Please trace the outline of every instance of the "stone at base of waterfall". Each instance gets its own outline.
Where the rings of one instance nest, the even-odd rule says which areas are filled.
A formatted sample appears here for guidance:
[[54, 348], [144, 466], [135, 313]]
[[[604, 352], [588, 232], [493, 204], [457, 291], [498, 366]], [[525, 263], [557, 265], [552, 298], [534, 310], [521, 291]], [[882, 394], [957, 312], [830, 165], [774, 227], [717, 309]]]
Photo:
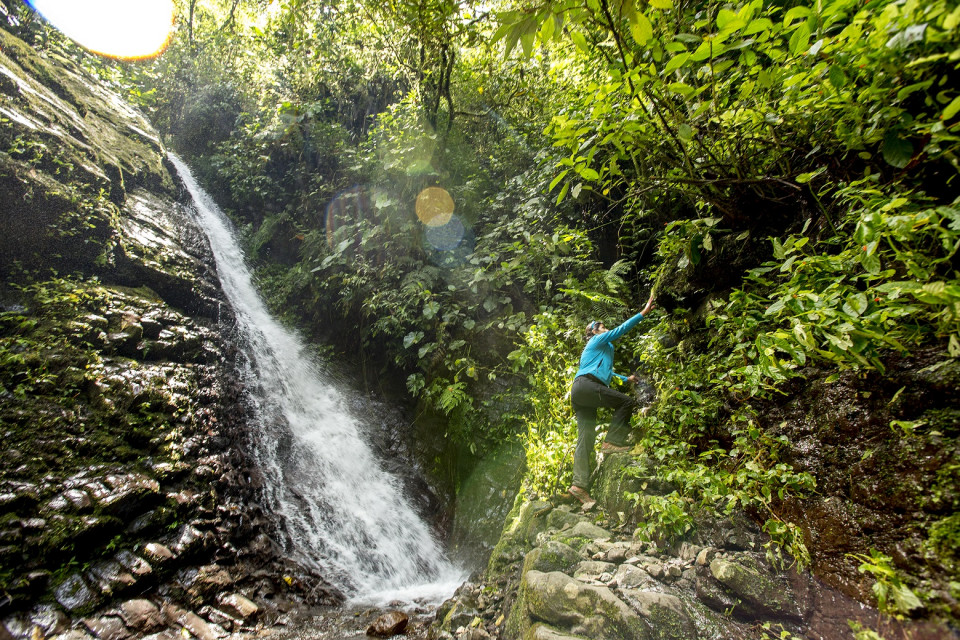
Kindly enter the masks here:
[[408, 616], [404, 613], [400, 611], [390, 611], [380, 616], [366, 631], [367, 636], [390, 637], [401, 633], [406, 629], [408, 622]]
[[233, 593], [226, 595], [222, 595], [217, 598], [219, 605], [230, 613], [243, 620], [246, 620], [258, 613], [259, 609], [258, 605], [242, 595], [237, 593]]
[[199, 640], [218, 640], [228, 635], [222, 627], [204, 620], [194, 613], [183, 609], [171, 603], [165, 603], [162, 608], [162, 612], [169, 623], [180, 627]]
[[470, 599], [463, 600], [459, 599], [454, 601], [453, 605], [445, 615], [442, 624], [443, 628], [451, 631], [460, 627], [467, 627], [479, 613], [474, 600]]
[[165, 626], [164, 618], [158, 606], [147, 599], [134, 599], [123, 603], [119, 608], [119, 614], [125, 625], [139, 634], [149, 634], [157, 631]]

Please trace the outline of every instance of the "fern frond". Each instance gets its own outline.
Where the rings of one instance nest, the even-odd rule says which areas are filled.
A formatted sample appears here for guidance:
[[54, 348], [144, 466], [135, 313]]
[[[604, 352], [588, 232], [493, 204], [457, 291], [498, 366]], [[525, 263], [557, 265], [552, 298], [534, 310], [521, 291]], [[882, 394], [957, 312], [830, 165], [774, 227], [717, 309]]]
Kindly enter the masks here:
[[561, 288], [560, 291], [574, 298], [578, 298], [582, 300], [588, 301], [596, 305], [606, 305], [618, 308], [622, 308], [626, 305], [619, 299], [609, 295], [594, 291], [588, 291], [566, 288]]
[[627, 284], [623, 277], [628, 273], [631, 267], [631, 263], [626, 260], [619, 260], [612, 265], [606, 272], [603, 272], [603, 284], [609, 293], [621, 293], [627, 288]]

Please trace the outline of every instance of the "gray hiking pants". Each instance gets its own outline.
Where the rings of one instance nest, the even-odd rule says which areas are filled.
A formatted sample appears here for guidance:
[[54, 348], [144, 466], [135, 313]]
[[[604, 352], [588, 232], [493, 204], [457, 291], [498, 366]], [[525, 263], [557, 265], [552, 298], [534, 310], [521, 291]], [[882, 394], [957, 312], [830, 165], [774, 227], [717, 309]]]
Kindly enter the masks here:
[[574, 380], [571, 392], [571, 403], [577, 420], [578, 436], [574, 458], [573, 485], [589, 490], [591, 473], [595, 462], [594, 450], [598, 408], [613, 408], [614, 412], [606, 438], [607, 442], [617, 446], [625, 446], [630, 429], [629, 419], [638, 404], [632, 397], [610, 388], [591, 376], [579, 376]]

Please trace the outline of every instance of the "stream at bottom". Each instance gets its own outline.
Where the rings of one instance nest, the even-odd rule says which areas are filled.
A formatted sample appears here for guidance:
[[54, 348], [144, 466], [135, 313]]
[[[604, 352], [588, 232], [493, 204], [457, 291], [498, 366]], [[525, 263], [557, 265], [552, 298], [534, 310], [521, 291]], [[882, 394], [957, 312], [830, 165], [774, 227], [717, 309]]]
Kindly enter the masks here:
[[396, 607], [377, 607], [354, 605], [339, 607], [323, 607], [291, 613], [277, 624], [263, 630], [258, 637], [274, 640], [347, 640], [371, 637], [368, 633], [368, 629], [384, 621], [388, 623], [397, 622], [400, 618], [395, 613], [400, 612], [404, 621], [395, 635], [410, 640], [427, 640], [429, 628], [435, 617], [436, 605], [420, 605], [398, 602]]

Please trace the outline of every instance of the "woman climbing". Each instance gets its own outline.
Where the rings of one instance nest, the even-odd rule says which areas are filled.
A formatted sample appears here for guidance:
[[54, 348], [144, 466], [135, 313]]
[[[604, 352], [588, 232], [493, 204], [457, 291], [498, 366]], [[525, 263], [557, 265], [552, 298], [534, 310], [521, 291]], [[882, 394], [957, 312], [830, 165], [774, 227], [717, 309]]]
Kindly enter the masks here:
[[626, 377], [613, 372], [615, 348], [613, 343], [636, 326], [653, 307], [654, 296], [652, 292], [643, 310], [612, 330], [608, 330], [602, 321], [593, 321], [586, 326], [585, 337], [587, 342], [580, 359], [579, 367], [571, 388], [571, 403], [577, 420], [578, 436], [574, 459], [573, 482], [568, 492], [582, 502], [584, 511], [592, 508], [596, 502], [589, 494], [590, 480], [594, 459], [594, 448], [598, 408], [612, 408], [614, 412], [606, 438], [601, 447], [601, 452], [608, 453], [630, 450], [626, 440], [629, 433], [629, 419], [637, 404], [632, 397], [613, 389], [609, 386], [613, 376], [621, 380], [636, 383], [639, 379], [634, 375]]

